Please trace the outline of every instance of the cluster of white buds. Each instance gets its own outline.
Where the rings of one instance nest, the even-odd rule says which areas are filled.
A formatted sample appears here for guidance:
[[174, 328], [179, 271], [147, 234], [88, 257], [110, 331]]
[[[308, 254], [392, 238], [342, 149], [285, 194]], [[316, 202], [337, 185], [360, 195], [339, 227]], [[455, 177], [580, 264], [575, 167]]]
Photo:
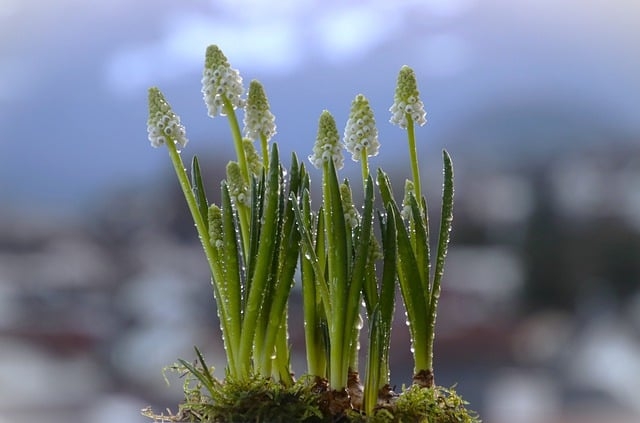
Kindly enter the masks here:
[[271, 113], [270, 108], [263, 86], [257, 81], [253, 80], [250, 85], [245, 109], [244, 122], [244, 135], [254, 140], [264, 136], [268, 142], [276, 133], [275, 116]]
[[261, 175], [263, 165], [259, 154], [258, 153], [252, 140], [248, 138], [243, 138], [243, 146], [249, 170], [253, 175], [257, 176]]
[[361, 217], [353, 203], [352, 194], [350, 187], [345, 182], [340, 185], [340, 191], [344, 213], [346, 223], [348, 227], [352, 229], [357, 227], [360, 223], [360, 217]]
[[212, 45], [207, 48], [205, 61], [205, 65], [202, 78], [202, 94], [208, 110], [208, 115], [212, 117], [219, 115], [225, 115], [224, 106], [224, 99], [226, 98], [234, 109], [244, 107], [244, 101], [242, 97], [244, 90], [241, 77], [238, 70], [231, 68], [226, 57], [217, 45]]
[[209, 239], [211, 245], [219, 250], [224, 245], [223, 236], [223, 231], [222, 212], [219, 206], [212, 204], [209, 208], [208, 213], [208, 217]]
[[392, 115], [390, 122], [403, 128], [407, 128], [408, 123], [407, 116], [409, 116], [413, 122], [421, 126], [426, 123], [426, 114], [423, 103], [420, 99], [414, 70], [405, 65], [399, 71], [393, 105], [389, 109]]
[[241, 174], [240, 165], [234, 161], [230, 161], [227, 165], [226, 169], [227, 177], [227, 182], [231, 199], [233, 203], [237, 206], [241, 205], [248, 206], [250, 205], [250, 199], [248, 186]]
[[[404, 190], [404, 196], [402, 204], [401, 217], [406, 220], [410, 220], [413, 216], [412, 209], [410, 202], [411, 195], [416, 196], [414, 183], [410, 180], [406, 180]], [[417, 197], [415, 199], [419, 201]]]
[[353, 101], [348, 121], [344, 133], [344, 143], [346, 148], [352, 155], [352, 161], [360, 161], [363, 149], [366, 153], [367, 157], [374, 156], [378, 154], [379, 147], [378, 134], [373, 113], [368, 101], [364, 95], [358, 94]]
[[173, 142], [182, 148], [185, 147], [188, 141], [184, 127], [180, 122], [180, 118], [173, 111], [163, 95], [157, 87], [151, 87], [148, 92], [149, 114], [147, 126], [148, 137], [153, 147], [158, 147], [168, 142]]
[[308, 157], [310, 161], [316, 168], [321, 169], [324, 163], [329, 162], [329, 160], [333, 160], [336, 169], [341, 169], [344, 164], [344, 160], [341, 146], [339, 142], [340, 136], [338, 132], [335, 120], [331, 114], [325, 109], [320, 116], [316, 141], [313, 148], [313, 153]]

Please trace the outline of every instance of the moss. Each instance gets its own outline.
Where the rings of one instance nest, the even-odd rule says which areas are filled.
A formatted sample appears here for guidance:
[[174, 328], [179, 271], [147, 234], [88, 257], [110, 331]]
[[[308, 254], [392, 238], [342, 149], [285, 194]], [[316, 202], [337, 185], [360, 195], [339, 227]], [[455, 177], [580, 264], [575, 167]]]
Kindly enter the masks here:
[[437, 423], [480, 423], [476, 413], [466, 408], [467, 403], [451, 388], [437, 387], [425, 388], [415, 385], [405, 388], [402, 393], [380, 403], [373, 415], [367, 416], [360, 410], [353, 408], [333, 415], [326, 403], [331, 394], [325, 381], [317, 378], [303, 377], [290, 386], [286, 386], [269, 378], [255, 376], [242, 380], [235, 380], [227, 377], [224, 382], [216, 381], [205, 388], [197, 376], [184, 366], [176, 365], [171, 370], [187, 373], [184, 388], [185, 400], [179, 407], [177, 414], [165, 415], [154, 414], [149, 408], [143, 410], [142, 414], [157, 421], [168, 422], [230, 423], [241, 422], [312, 422], [395, 423], [414, 422]]

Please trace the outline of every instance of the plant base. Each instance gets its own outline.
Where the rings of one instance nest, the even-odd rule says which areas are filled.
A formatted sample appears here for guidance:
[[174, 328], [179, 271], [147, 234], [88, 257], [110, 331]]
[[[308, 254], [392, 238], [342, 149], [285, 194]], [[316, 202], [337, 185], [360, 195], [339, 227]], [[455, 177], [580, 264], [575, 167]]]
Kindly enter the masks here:
[[334, 422], [364, 422], [413, 422], [426, 421], [430, 423], [480, 423], [476, 413], [466, 408], [467, 404], [454, 390], [436, 386], [424, 388], [415, 384], [405, 389], [399, 394], [394, 393], [389, 385], [380, 389], [379, 404], [372, 416], [365, 416], [361, 409], [354, 407], [349, 388], [338, 392], [330, 389], [326, 380], [315, 377], [303, 377], [291, 386], [286, 386], [269, 378], [255, 377], [245, 381], [227, 380], [216, 385], [215, 391], [204, 395], [197, 383], [189, 387], [185, 386], [185, 401], [181, 404], [176, 414], [156, 414], [149, 408], [142, 410], [142, 414], [158, 422], [207, 422], [211, 423], [262, 422]]

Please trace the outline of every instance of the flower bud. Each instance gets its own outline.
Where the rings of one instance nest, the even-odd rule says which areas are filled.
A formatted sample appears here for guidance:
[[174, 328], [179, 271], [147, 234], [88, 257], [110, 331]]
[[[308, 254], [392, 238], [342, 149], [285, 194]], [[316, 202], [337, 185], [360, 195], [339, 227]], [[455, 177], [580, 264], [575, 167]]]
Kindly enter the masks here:
[[240, 167], [238, 163], [234, 161], [230, 161], [227, 165], [226, 169], [227, 177], [227, 182], [231, 199], [237, 208], [240, 205], [249, 206], [250, 202], [248, 186], [243, 177], [242, 176]]
[[319, 169], [323, 167], [323, 163], [333, 159], [335, 169], [342, 169], [344, 162], [341, 147], [339, 144], [339, 135], [334, 118], [326, 109], [320, 116], [316, 141], [313, 149], [313, 153], [308, 157], [310, 161], [315, 167]]
[[244, 119], [244, 135], [254, 140], [263, 135], [269, 141], [276, 133], [275, 117], [271, 112], [263, 87], [257, 80], [253, 80], [250, 84], [246, 105]]
[[207, 106], [209, 116], [214, 117], [218, 115], [225, 115], [224, 106], [224, 97], [228, 100], [234, 109], [244, 107], [244, 100], [241, 98], [244, 92], [244, 88], [242, 84], [242, 78], [237, 70], [231, 68], [226, 57], [217, 45], [212, 45], [207, 48], [205, 61], [205, 65], [201, 81], [203, 98]]
[[378, 134], [373, 113], [368, 101], [363, 94], [358, 94], [353, 101], [348, 121], [344, 133], [344, 143], [346, 148], [352, 155], [352, 161], [359, 161], [362, 156], [362, 151], [365, 150], [368, 157], [377, 155], [379, 148]]
[[153, 147], [157, 147], [168, 142], [173, 142], [182, 148], [185, 147], [188, 141], [184, 127], [180, 122], [180, 118], [172, 110], [161, 91], [156, 87], [151, 87], [148, 93], [148, 101], [149, 115], [147, 123], [147, 127], [148, 137]]
[[403, 128], [407, 128], [407, 116], [409, 116], [413, 122], [421, 126], [426, 123], [426, 114], [423, 103], [420, 99], [415, 74], [413, 70], [405, 64], [399, 71], [393, 105], [389, 109], [392, 115], [390, 122]]

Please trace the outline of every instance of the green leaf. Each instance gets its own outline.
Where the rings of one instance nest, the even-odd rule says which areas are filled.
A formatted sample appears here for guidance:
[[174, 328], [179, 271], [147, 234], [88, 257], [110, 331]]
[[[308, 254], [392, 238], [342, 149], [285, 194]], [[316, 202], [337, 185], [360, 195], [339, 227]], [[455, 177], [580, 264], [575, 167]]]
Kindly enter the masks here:
[[[348, 306], [349, 281], [348, 276], [348, 264], [347, 231], [339, 184], [333, 160], [329, 160], [323, 166], [323, 196], [327, 244], [328, 281], [332, 314], [328, 314], [330, 335], [330, 370], [331, 374], [329, 383], [332, 389], [343, 389], [347, 383], [348, 367], [351, 351], [346, 340], [351, 336], [353, 325], [346, 319], [349, 313]], [[319, 232], [318, 238], [322, 237]]]
[[180, 359], [178, 361], [181, 365], [185, 367], [191, 374], [195, 376], [210, 393], [216, 393], [216, 381], [211, 374], [205, 362], [201, 353], [197, 347], [194, 347], [196, 351], [197, 359], [200, 363], [201, 369], [184, 360]]
[[[284, 218], [277, 237], [278, 243], [277, 266], [274, 266], [276, 272], [273, 278], [274, 287], [268, 316], [263, 320], [267, 322], [263, 358], [264, 363], [271, 358], [277, 335], [281, 330], [286, 316], [286, 307], [291, 289], [293, 285], [295, 272], [299, 253], [300, 233], [297, 229], [295, 222], [295, 214], [293, 208], [295, 201], [295, 192], [290, 192], [286, 207], [283, 214]], [[300, 186], [298, 179], [299, 175], [295, 161], [292, 165], [290, 188], [296, 188]]]
[[[373, 263], [369, 261], [370, 254], [373, 220], [373, 207], [374, 197], [373, 182], [370, 176], [367, 179], [365, 187], [365, 198], [363, 214], [360, 229], [360, 235], [357, 242], [354, 262], [350, 277], [349, 288], [347, 296], [345, 324], [346, 328], [350, 325], [355, 325], [357, 317], [359, 313], [360, 305], [361, 291], [368, 273], [367, 266], [373, 266]], [[358, 341], [345, 337], [345, 348], [351, 347]]]
[[[252, 279], [255, 267], [255, 259], [257, 258], [261, 227], [260, 220], [262, 213], [263, 201], [265, 190], [265, 185], [264, 181], [265, 177], [264, 172], [262, 176], [259, 180], [253, 176], [252, 181], [250, 216], [250, 230], [248, 254], [244, 258], [246, 276], [246, 280], [249, 285]], [[248, 291], [249, 286], [245, 287]]]
[[225, 312], [224, 315], [227, 321], [225, 323], [229, 331], [225, 336], [229, 337], [232, 344], [236, 349], [241, 335], [242, 311], [242, 268], [239, 258], [242, 250], [239, 242], [237, 226], [238, 222], [233, 208], [228, 187], [224, 182], [221, 191], [221, 204], [223, 232], [223, 258], [220, 262], [223, 268], [223, 277], [217, 282], [220, 288], [220, 293], [221, 297], [218, 306], [223, 308]]
[[262, 224], [254, 272], [252, 276], [244, 313], [240, 345], [239, 361], [249, 363], [251, 359], [255, 338], [256, 330], [270, 274], [270, 268], [272, 264], [275, 247], [274, 239], [276, 239], [279, 219], [278, 215], [280, 202], [280, 170], [277, 146], [274, 142], [272, 150], [268, 179], [266, 183], [264, 206], [264, 213], [260, 220]]
[[204, 223], [206, 229], [208, 230], [208, 222], [207, 218], [208, 214], [208, 203], [205, 190], [203, 185], [199, 163], [197, 157], [195, 154], [192, 160], [191, 173], [191, 177], [192, 181], [191, 183], [193, 192], [196, 199], [197, 206]]
[[450, 155], [443, 149], [444, 176], [440, 229], [438, 243], [436, 266], [434, 274], [431, 305], [432, 309], [430, 313], [434, 313], [437, 306], [437, 299], [439, 298], [441, 281], [444, 274], [444, 267], [450, 239], [450, 234], [452, 227], [453, 217], [454, 185], [453, 167]]
[[409, 201], [411, 209], [411, 217], [410, 222], [411, 234], [413, 237], [413, 244], [417, 265], [417, 269], [420, 273], [420, 279], [423, 284], [422, 289], [422, 293], [428, 305], [430, 301], [430, 287], [429, 283], [431, 262], [430, 264], [430, 255], [429, 234], [425, 210], [423, 215], [423, 210], [419, 207], [415, 196], [411, 193], [409, 197]]
[[[300, 256], [304, 322], [305, 341], [307, 360], [307, 370], [311, 375], [319, 377], [326, 377], [326, 356], [321, 314], [322, 300], [316, 288], [316, 280], [314, 268], [318, 267], [317, 258], [310, 235], [313, 218], [308, 190], [305, 186], [301, 198], [302, 212], [294, 201], [292, 204], [301, 238]], [[328, 302], [328, 291], [325, 295]], [[326, 320], [323, 327], [326, 329]]]
[[383, 205], [385, 206], [390, 203], [395, 203], [395, 200], [393, 194], [390, 180], [388, 176], [382, 169], [378, 169], [377, 176], [377, 180], [382, 199]]
[[393, 219], [397, 233], [397, 267], [399, 283], [405, 306], [414, 348], [414, 355], [417, 365], [421, 365], [422, 360], [426, 360], [426, 331], [425, 322], [427, 322], [427, 306], [422, 288], [424, 284], [420, 279], [420, 273], [417, 268], [418, 264], [416, 260], [408, 233], [400, 216], [400, 212], [395, 203], [389, 203], [391, 206], [391, 212], [389, 216]]
[[[381, 289], [379, 297], [379, 307], [382, 320], [391, 326], [395, 304], [395, 290], [397, 257], [396, 236], [396, 228], [392, 221], [390, 224], [386, 218], [384, 219], [380, 216], [383, 247], [383, 270], [381, 282]], [[391, 215], [391, 207], [388, 207], [387, 217]]]
[[431, 298], [429, 304], [429, 315], [427, 339], [430, 356], [430, 360], [423, 369], [431, 369], [433, 365], [432, 361], [435, 332], [435, 325], [437, 314], [438, 299], [440, 295], [441, 283], [444, 273], [444, 268], [448, 247], [453, 218], [454, 184], [453, 165], [450, 157], [446, 150], [443, 150], [443, 156], [444, 178], [442, 199], [441, 218], [437, 252], [436, 265], [431, 292]]
[[[323, 240], [324, 236], [323, 225], [323, 216], [322, 209], [319, 211], [317, 220], [318, 234], [323, 234], [316, 237], [316, 242], [314, 245], [314, 238], [311, 229], [311, 218], [309, 209], [306, 206], [304, 214], [295, 202], [293, 202], [293, 207], [301, 234], [301, 246], [304, 257], [309, 263], [314, 273], [313, 278], [317, 283], [316, 287], [318, 290], [324, 306], [328, 308], [327, 313], [331, 315], [330, 310], [331, 305], [329, 292], [325, 277], [324, 261], [321, 257], [325, 250], [319, 246], [324, 244]], [[303, 206], [309, 198], [309, 193], [305, 190], [303, 197]]]

